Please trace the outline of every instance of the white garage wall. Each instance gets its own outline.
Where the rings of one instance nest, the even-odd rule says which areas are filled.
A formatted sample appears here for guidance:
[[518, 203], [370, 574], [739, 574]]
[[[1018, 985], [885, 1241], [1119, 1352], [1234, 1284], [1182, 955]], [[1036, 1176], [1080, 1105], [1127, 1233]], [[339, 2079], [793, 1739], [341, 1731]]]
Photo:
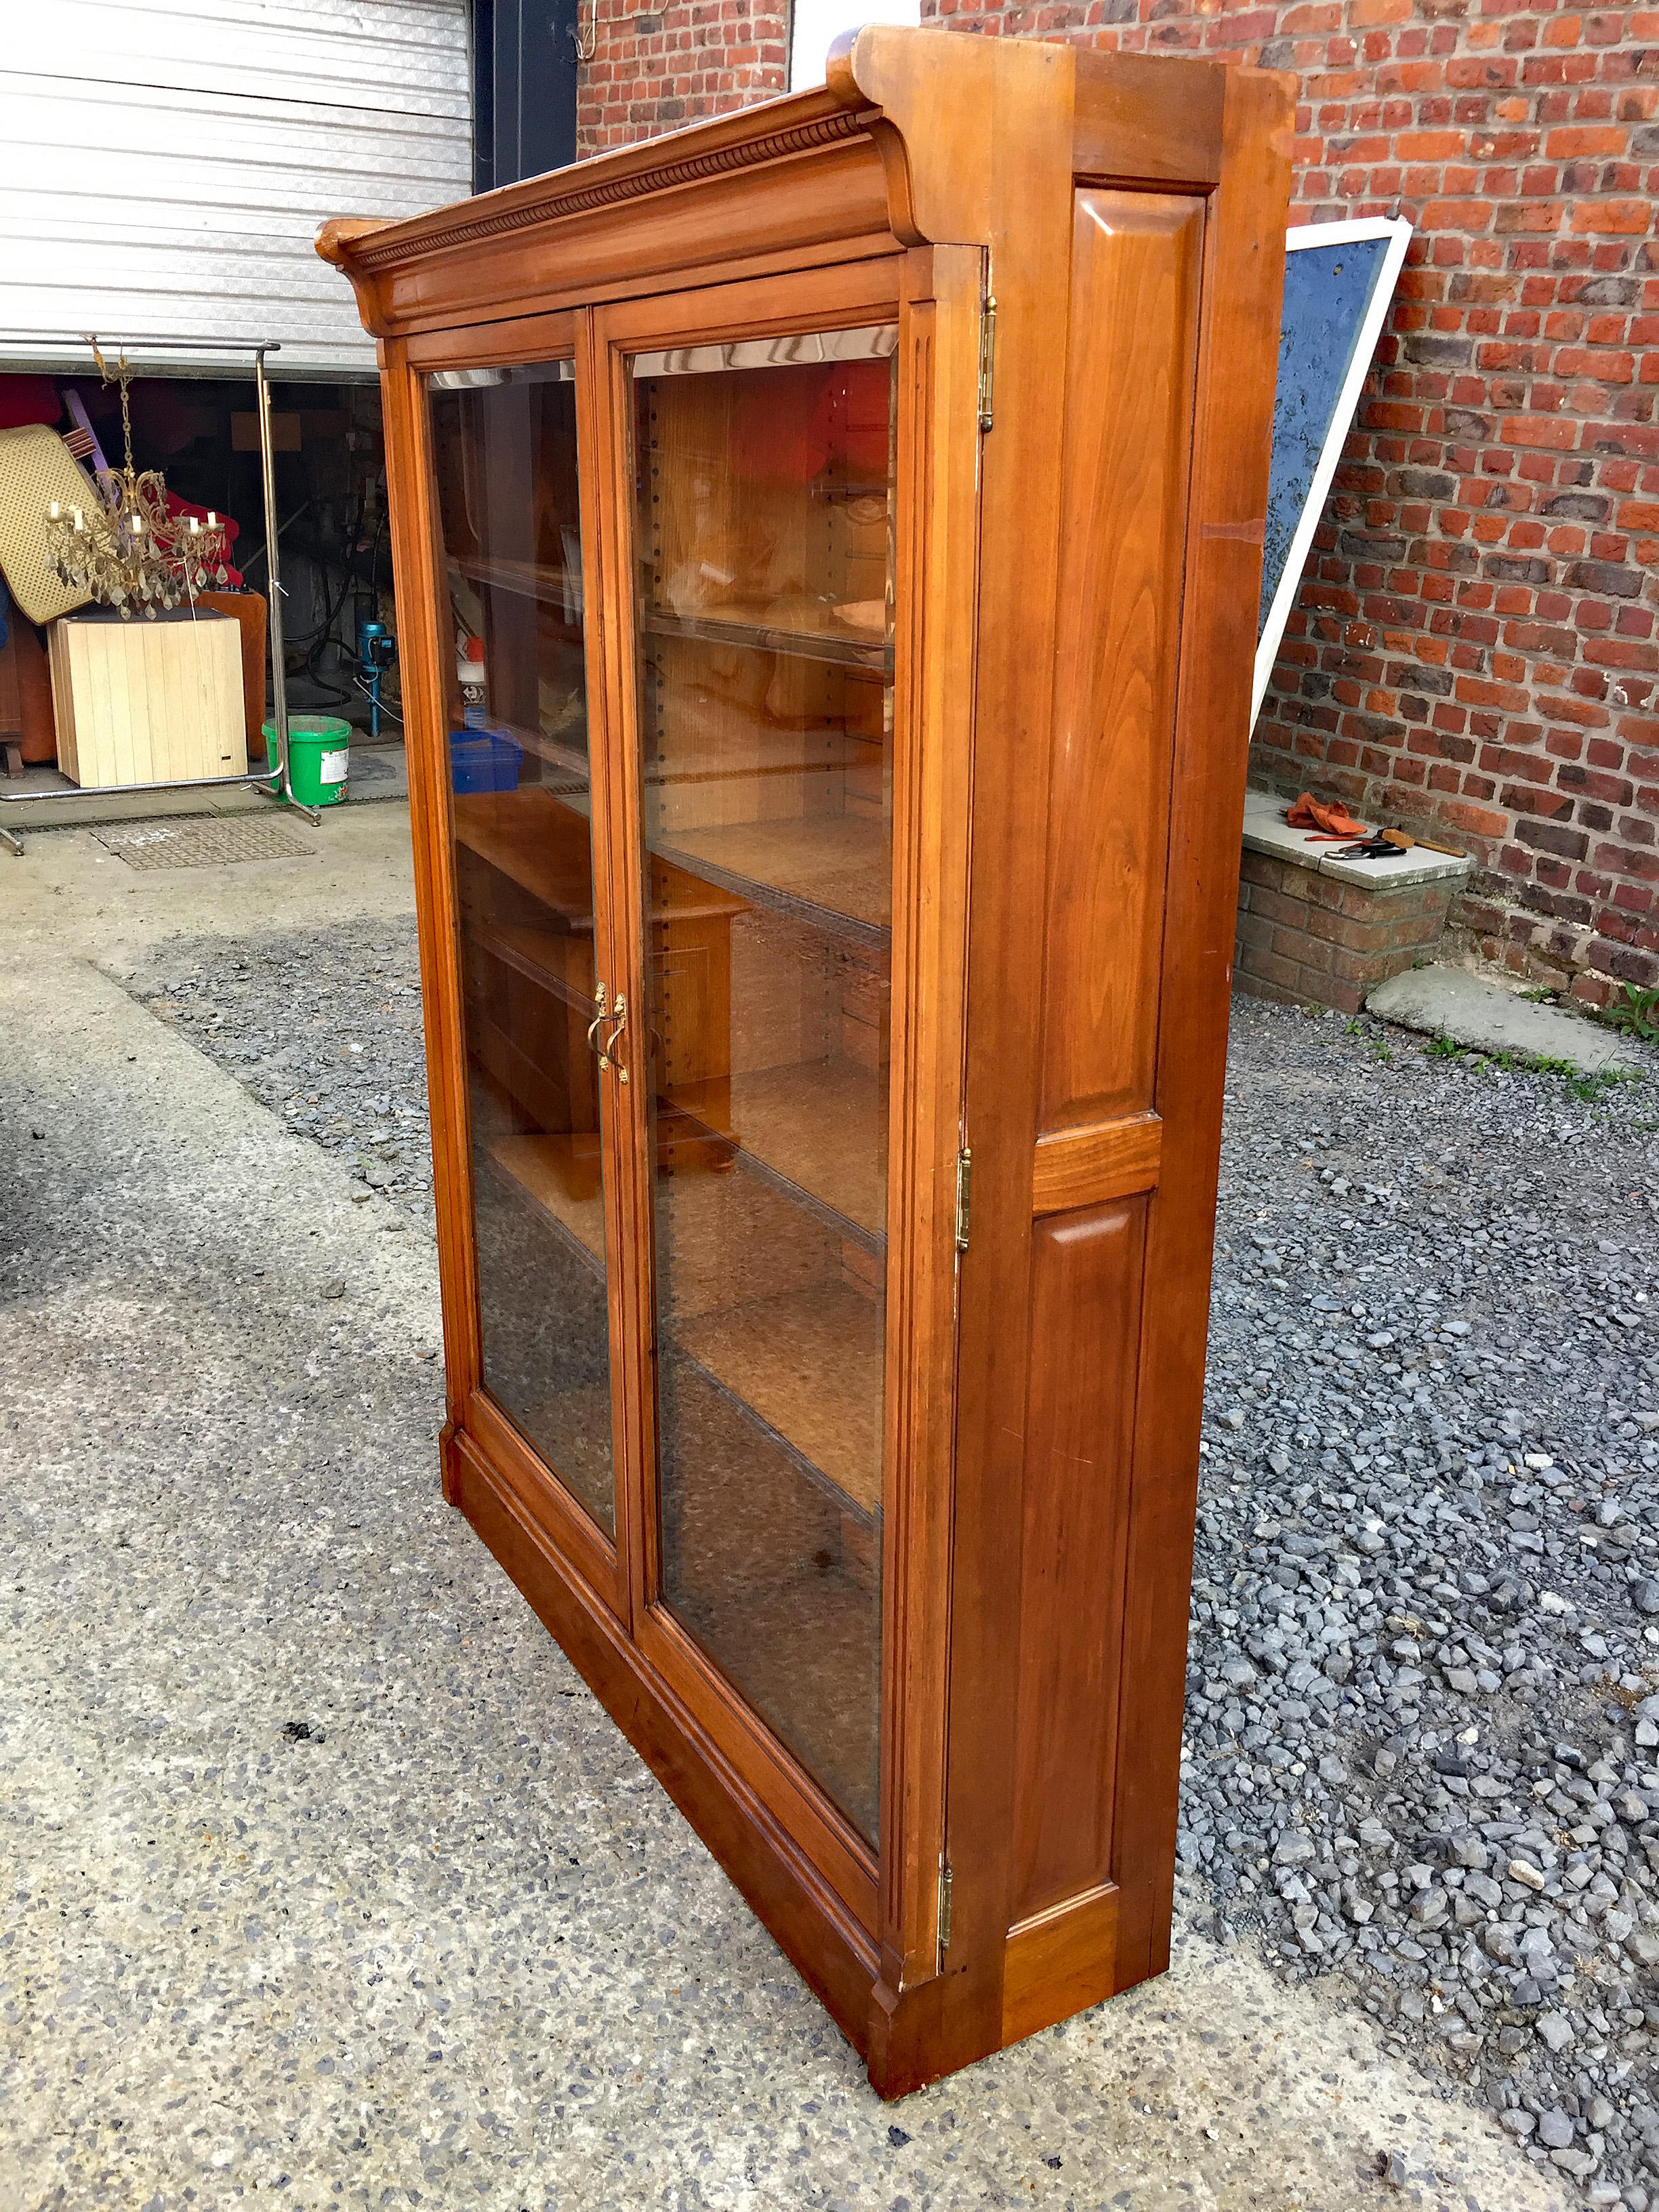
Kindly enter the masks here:
[[[471, 135], [467, 0], [0, 0], [0, 365], [84, 364], [84, 350], [64, 346], [74, 335], [280, 341], [273, 374], [370, 373], [374, 362], [346, 281], [317, 258], [312, 243], [319, 222], [336, 213], [402, 217], [464, 196], [471, 190]], [[188, 366], [210, 368], [215, 356], [192, 352]]]

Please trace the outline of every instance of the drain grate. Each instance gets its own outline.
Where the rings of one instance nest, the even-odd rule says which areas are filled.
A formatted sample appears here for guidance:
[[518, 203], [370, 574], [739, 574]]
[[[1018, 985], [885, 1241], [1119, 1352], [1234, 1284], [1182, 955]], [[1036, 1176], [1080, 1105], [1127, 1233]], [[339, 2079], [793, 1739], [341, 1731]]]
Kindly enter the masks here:
[[206, 817], [99, 826], [89, 834], [135, 869], [181, 868], [309, 856], [317, 849], [296, 835], [284, 822], [273, 819]]

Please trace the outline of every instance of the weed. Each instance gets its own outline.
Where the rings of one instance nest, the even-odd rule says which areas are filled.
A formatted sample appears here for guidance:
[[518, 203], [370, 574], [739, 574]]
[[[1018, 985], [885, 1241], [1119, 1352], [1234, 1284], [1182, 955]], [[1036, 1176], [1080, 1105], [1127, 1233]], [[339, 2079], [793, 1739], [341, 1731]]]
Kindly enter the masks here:
[[1376, 1024], [1365, 1022], [1358, 1016], [1350, 1016], [1345, 1025], [1346, 1034], [1364, 1041], [1370, 1058], [1385, 1066], [1391, 1063], [1394, 1057], [1393, 1048], [1387, 1040], [1386, 1032]]
[[1574, 1076], [1569, 1085], [1574, 1095], [1586, 1103], [1591, 1103], [1612, 1088], [1640, 1079], [1636, 1070], [1603, 1069]]
[[1641, 1079], [1639, 1070], [1605, 1069], [1585, 1073], [1566, 1058], [1531, 1054], [1514, 1049], [1505, 1049], [1491, 1057], [1474, 1051], [1443, 1035], [1431, 1039], [1425, 1048], [1426, 1055], [1463, 1061], [1473, 1072], [1555, 1075], [1565, 1079], [1571, 1091], [1583, 1103], [1593, 1103], [1613, 1087]]
[[1596, 1012], [1595, 1018], [1615, 1030], [1650, 1042], [1659, 1042], [1659, 985], [1644, 990], [1626, 983], [1620, 996]]

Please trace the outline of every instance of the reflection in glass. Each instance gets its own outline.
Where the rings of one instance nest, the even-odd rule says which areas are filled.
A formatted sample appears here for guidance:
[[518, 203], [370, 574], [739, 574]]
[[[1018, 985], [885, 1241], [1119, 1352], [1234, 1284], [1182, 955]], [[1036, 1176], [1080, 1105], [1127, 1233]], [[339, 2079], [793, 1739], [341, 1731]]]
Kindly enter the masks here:
[[664, 1597], [680, 1620], [867, 1837], [877, 1828], [892, 721], [893, 328], [886, 327], [641, 356], [635, 367], [642, 814], [653, 892], [646, 946], [654, 1200], [658, 1416]]
[[454, 649], [449, 721], [455, 858], [474, 1176], [484, 1382], [490, 1394], [607, 1534], [615, 1531], [598, 1060], [586, 1043], [597, 986], [574, 395], [568, 362], [434, 378], [431, 404], [437, 492], [449, 595], [443, 644]]

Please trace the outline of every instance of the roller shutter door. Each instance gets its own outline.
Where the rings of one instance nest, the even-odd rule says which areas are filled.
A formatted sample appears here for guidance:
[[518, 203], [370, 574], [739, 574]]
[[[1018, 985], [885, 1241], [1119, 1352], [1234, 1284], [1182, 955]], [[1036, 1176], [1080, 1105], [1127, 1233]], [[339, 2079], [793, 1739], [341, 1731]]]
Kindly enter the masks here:
[[[362, 334], [349, 285], [312, 251], [317, 225], [332, 213], [403, 217], [468, 194], [472, 170], [467, 0], [15, 0], [0, 47], [0, 366], [83, 365], [85, 350], [66, 346], [88, 330], [108, 337], [281, 342], [275, 375], [372, 374], [374, 346]], [[176, 363], [200, 373], [216, 356], [191, 350]]]

